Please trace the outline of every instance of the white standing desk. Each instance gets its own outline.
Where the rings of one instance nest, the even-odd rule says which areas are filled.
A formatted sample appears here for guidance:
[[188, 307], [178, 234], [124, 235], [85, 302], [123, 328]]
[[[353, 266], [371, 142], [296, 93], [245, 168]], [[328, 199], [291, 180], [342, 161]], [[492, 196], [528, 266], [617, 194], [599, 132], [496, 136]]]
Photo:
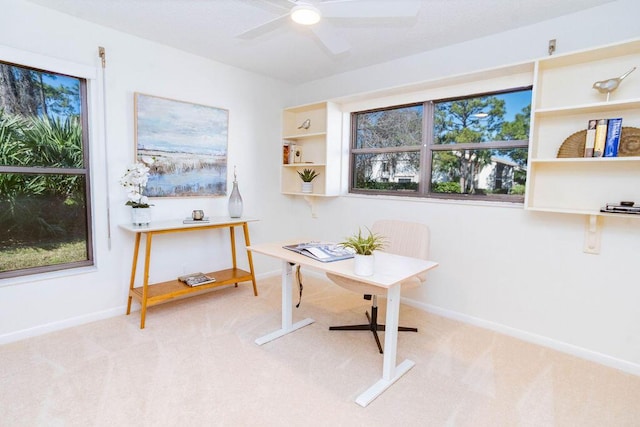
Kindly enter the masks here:
[[313, 319], [307, 318], [294, 324], [292, 320], [292, 266], [296, 264], [324, 272], [336, 274], [347, 278], [361, 281], [387, 290], [387, 300], [386, 321], [382, 378], [375, 383], [356, 399], [356, 403], [365, 407], [416, 364], [412, 361], [407, 359], [396, 366], [396, 362], [401, 282], [409, 278], [427, 271], [438, 266], [436, 262], [413, 258], [381, 252], [375, 252], [375, 271], [373, 275], [368, 277], [358, 276], [353, 273], [353, 259], [324, 263], [283, 248], [284, 245], [299, 243], [297, 240], [288, 242], [268, 243], [248, 246], [247, 250], [277, 258], [282, 260], [282, 324], [280, 329], [255, 340], [256, 344], [261, 345], [313, 323]]

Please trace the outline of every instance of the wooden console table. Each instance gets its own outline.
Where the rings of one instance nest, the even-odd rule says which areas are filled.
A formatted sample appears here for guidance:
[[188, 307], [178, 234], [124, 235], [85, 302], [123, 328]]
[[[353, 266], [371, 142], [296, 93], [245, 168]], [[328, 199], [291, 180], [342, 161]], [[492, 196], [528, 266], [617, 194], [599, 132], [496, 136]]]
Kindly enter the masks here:
[[[178, 297], [202, 293], [213, 288], [233, 284], [237, 286], [238, 282], [251, 281], [253, 285], [254, 296], [258, 295], [251, 252], [247, 251], [250, 272], [237, 268], [236, 261], [235, 227], [242, 226], [244, 234], [245, 246], [250, 246], [248, 223], [258, 219], [246, 218], [213, 217], [207, 222], [192, 224], [183, 224], [183, 220], [176, 220], [152, 222], [147, 226], [135, 226], [131, 224], [120, 224], [121, 228], [135, 234], [135, 241], [130, 281], [130, 287], [126, 315], [130, 314], [133, 297], [141, 303], [141, 314], [140, 329], [144, 328], [147, 307], [167, 302]], [[176, 279], [170, 281], [152, 284], [148, 284], [152, 242], [153, 236], [162, 234], [205, 230], [229, 227], [232, 256], [232, 268], [211, 272], [205, 274], [215, 278], [216, 282], [194, 287], [190, 287]], [[144, 233], [146, 242], [143, 282], [142, 287], [134, 287], [141, 237]]]

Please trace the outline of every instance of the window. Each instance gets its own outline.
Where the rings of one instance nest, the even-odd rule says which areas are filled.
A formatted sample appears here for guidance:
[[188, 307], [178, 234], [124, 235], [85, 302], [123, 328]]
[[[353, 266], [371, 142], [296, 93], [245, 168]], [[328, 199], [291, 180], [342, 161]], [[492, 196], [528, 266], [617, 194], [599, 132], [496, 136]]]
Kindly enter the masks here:
[[522, 203], [526, 179], [531, 98], [531, 87], [501, 92], [454, 99], [441, 100], [352, 113], [351, 178], [350, 192], [369, 194], [397, 194], [427, 197], [510, 201]]
[[86, 79], [0, 62], [0, 278], [58, 270], [93, 264], [90, 224]]

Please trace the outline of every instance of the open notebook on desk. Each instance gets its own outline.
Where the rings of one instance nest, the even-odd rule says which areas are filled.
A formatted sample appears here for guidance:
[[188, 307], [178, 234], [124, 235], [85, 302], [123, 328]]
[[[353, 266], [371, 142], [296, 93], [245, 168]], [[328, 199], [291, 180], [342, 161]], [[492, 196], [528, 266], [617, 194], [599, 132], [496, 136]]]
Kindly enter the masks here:
[[302, 243], [282, 246], [284, 248], [296, 252], [322, 262], [329, 262], [347, 259], [354, 257], [354, 252], [350, 249], [334, 243], [318, 242], [309, 242], [307, 243]]

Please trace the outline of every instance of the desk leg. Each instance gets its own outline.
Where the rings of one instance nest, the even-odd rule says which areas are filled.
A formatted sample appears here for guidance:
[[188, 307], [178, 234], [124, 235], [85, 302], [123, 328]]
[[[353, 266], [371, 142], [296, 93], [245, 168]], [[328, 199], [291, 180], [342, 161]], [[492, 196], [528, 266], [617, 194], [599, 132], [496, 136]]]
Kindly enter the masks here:
[[307, 318], [294, 324], [292, 322], [292, 308], [293, 304], [292, 295], [292, 279], [293, 271], [292, 266], [286, 261], [282, 261], [282, 328], [255, 340], [256, 344], [261, 345], [283, 336], [314, 322], [312, 318]]
[[135, 238], [134, 250], [133, 257], [131, 272], [130, 283], [130, 289], [129, 294], [126, 314], [129, 315], [131, 311], [132, 299], [133, 297], [132, 292], [134, 288], [135, 279], [139, 250], [140, 241], [141, 233], [136, 233]]
[[387, 307], [384, 350], [383, 369], [382, 378], [379, 380], [356, 399], [356, 403], [365, 407], [394, 383], [416, 364], [408, 359], [396, 366], [397, 341], [398, 335], [399, 314], [400, 292], [401, 287], [398, 283], [387, 290]]

